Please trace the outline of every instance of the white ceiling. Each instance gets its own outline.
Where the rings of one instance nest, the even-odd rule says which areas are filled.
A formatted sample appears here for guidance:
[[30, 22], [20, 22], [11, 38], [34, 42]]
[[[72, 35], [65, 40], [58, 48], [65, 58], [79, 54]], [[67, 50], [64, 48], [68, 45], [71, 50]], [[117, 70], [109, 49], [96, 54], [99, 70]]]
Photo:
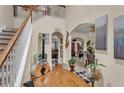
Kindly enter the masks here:
[[88, 33], [92, 31], [92, 27], [96, 26], [95, 25], [91, 23], [85, 23], [83, 24], [78, 25], [75, 29], [74, 27], [74, 31], [73, 29], [72, 33]]

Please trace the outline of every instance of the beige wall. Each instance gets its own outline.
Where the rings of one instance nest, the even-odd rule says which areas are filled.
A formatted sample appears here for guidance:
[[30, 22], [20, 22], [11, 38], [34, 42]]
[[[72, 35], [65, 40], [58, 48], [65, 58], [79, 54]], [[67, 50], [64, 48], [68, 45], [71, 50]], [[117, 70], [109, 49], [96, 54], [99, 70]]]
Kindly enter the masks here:
[[22, 18], [14, 18], [14, 26], [15, 28], [19, 28], [23, 22], [25, 20]]
[[30, 74], [32, 65], [31, 56], [32, 52], [31, 47], [31, 41], [30, 44], [28, 51], [28, 55], [26, 60], [25, 69], [24, 67], [23, 77], [21, 82], [21, 86], [23, 86], [23, 82], [24, 84], [25, 82], [30, 80], [31, 78], [31, 72]]
[[4, 5], [0, 5], [0, 25], [6, 25], [8, 27], [14, 27], [14, 22], [13, 11], [13, 7], [12, 6]]
[[[108, 33], [107, 40], [107, 51], [96, 51], [96, 58], [100, 59], [99, 60], [99, 63], [106, 65], [106, 66], [107, 67], [102, 69], [103, 73], [104, 81], [104, 86], [124, 86], [124, 60], [115, 60], [114, 58], [113, 39], [114, 41], [113, 32], [113, 18], [124, 14], [124, 6], [68, 6], [66, 10], [66, 26], [68, 31], [70, 32], [78, 25], [82, 23], [95, 23], [95, 19], [99, 17], [107, 14], [108, 16], [108, 30], [107, 35]], [[68, 51], [67, 53], [69, 53]]]
[[[64, 19], [48, 16], [46, 16], [42, 18], [33, 23], [33, 29], [32, 44], [32, 52], [33, 50], [32, 57], [32, 61], [35, 61], [33, 60], [34, 58], [34, 53], [35, 55], [38, 51], [38, 33], [49, 33], [49, 44], [46, 44], [45, 47], [45, 51], [48, 55], [48, 58], [47, 59], [51, 67], [52, 63], [51, 65], [52, 59], [51, 61], [51, 56], [52, 52], [51, 54], [52, 49], [51, 51], [52, 45], [52, 37], [51, 36], [54, 31], [55, 33], [55, 28], [61, 29], [60, 30], [60, 31], [63, 35], [65, 40], [65, 20]], [[65, 44], [64, 41], [63, 44]], [[65, 50], [66, 49], [62, 50], [65, 51]]]

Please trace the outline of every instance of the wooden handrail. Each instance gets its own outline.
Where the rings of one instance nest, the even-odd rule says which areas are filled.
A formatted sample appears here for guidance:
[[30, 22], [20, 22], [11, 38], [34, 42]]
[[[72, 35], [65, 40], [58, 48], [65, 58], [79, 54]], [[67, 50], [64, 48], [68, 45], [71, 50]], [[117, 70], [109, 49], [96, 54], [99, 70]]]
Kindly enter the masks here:
[[0, 53], [0, 69], [2, 67], [6, 59], [13, 47], [19, 36], [23, 30], [26, 24], [31, 16], [32, 12], [30, 11], [29, 15], [27, 16], [21, 26], [20, 26], [15, 34], [6, 47], [2, 53], [1, 55]]

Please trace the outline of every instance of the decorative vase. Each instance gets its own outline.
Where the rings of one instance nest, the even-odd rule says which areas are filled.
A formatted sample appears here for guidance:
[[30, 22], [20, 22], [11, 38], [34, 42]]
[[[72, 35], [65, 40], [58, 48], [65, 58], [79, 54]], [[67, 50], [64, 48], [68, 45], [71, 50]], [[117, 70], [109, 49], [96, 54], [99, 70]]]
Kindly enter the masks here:
[[75, 68], [74, 64], [70, 64], [70, 71], [73, 72], [74, 72], [74, 66]]

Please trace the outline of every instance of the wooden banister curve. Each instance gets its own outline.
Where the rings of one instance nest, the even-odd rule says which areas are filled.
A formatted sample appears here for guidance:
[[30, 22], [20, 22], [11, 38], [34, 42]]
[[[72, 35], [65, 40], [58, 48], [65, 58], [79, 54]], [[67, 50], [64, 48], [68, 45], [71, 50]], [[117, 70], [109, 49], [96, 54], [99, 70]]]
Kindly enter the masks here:
[[15, 34], [10, 41], [4, 50], [0, 55], [0, 69], [2, 67], [6, 59], [13, 47], [19, 36], [23, 30], [26, 24], [31, 16], [32, 12], [29, 12], [31, 13], [27, 16], [22, 24], [18, 29]]

